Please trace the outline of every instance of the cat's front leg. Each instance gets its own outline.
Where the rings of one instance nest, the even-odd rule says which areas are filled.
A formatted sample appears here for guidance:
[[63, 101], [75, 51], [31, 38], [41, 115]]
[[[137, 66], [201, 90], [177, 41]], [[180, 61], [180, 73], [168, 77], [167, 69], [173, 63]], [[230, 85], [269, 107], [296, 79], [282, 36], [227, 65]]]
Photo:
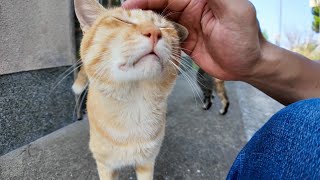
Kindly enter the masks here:
[[138, 180], [153, 180], [154, 168], [154, 162], [152, 162], [145, 164], [141, 165], [137, 165], [136, 168], [136, 172]]
[[99, 177], [100, 180], [118, 180], [119, 178], [118, 172], [112, 169], [106, 167], [104, 164], [97, 161], [97, 166]]

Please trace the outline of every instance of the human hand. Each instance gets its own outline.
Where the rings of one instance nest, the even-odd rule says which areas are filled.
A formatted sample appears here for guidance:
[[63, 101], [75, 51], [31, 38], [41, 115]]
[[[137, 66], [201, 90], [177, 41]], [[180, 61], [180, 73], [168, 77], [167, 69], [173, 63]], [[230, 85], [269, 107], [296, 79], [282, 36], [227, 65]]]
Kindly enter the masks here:
[[261, 61], [263, 45], [267, 44], [260, 32], [255, 10], [252, 4], [246, 0], [158, 0], [129, 0], [122, 6], [126, 8], [136, 8], [156, 10], [168, 15], [170, 19], [174, 20], [183, 25], [189, 30], [189, 37], [182, 45], [186, 53], [190, 55], [200, 67], [210, 74], [220, 79], [227, 80], [243, 80], [255, 74]]

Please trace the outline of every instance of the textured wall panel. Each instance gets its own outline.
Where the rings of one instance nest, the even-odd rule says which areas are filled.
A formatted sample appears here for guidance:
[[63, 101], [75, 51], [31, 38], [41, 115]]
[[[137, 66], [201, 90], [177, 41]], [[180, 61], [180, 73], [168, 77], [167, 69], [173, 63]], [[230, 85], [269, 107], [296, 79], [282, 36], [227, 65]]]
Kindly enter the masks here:
[[17, 72], [32, 70], [62, 66], [71, 65], [74, 60], [73, 23], [73, 15], [72, 0], [25, 0], [21, 1], [13, 0], [2, 0], [0, 4], [0, 74], [7, 74]]

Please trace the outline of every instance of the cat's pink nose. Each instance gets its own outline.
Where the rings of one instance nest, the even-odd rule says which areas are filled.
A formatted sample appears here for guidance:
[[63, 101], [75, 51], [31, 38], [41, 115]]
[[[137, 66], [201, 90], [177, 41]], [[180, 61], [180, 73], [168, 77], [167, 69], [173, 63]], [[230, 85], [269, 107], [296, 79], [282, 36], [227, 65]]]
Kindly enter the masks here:
[[155, 27], [147, 27], [145, 28], [140, 32], [143, 34], [143, 35], [151, 39], [151, 40], [153, 44], [157, 44], [157, 42], [160, 41], [158, 40], [162, 38], [162, 34], [160, 30], [161, 29], [159, 29]]

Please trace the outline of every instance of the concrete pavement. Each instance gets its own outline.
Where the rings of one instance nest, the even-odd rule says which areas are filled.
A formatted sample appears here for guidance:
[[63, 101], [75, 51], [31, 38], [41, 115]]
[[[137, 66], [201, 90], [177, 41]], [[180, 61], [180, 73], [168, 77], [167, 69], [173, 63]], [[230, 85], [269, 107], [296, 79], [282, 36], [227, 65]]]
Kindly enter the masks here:
[[[208, 111], [202, 111], [199, 99], [197, 107], [192, 90], [185, 79], [180, 77], [172, 95], [169, 100], [166, 135], [164, 142], [156, 163], [155, 172], [155, 180], [208, 180], [225, 179], [228, 171], [234, 159], [241, 148], [251, 136], [253, 132], [263, 124], [271, 115], [275, 111], [282, 107], [281, 106], [253, 88], [243, 83], [233, 82], [227, 82], [227, 88], [229, 97], [231, 104], [228, 114], [224, 116], [218, 115], [219, 105], [219, 100], [215, 99], [213, 107]], [[87, 119], [68, 126], [25, 146], [0, 157], [0, 179], [33, 179], [86, 180], [86, 179], [93, 180], [98, 179], [95, 164], [88, 149], [88, 126]], [[122, 171], [120, 179], [136, 179], [133, 169], [129, 168]], [[263, 106], [264, 102], [269, 102], [268, 106]]]

